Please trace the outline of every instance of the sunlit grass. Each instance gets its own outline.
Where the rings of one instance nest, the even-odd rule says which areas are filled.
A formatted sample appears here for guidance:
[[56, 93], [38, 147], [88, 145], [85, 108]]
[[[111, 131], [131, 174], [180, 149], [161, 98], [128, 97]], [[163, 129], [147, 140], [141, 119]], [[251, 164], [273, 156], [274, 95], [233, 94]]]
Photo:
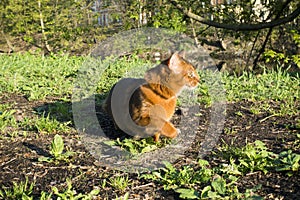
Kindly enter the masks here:
[[242, 100], [259, 101], [265, 100], [286, 101], [290, 103], [292, 101], [294, 102], [295, 99], [299, 99], [300, 95], [300, 80], [298, 76], [294, 77], [289, 75], [289, 73], [278, 68], [278, 70], [265, 70], [262, 74], [256, 75], [251, 73], [245, 72], [240, 76], [229, 76], [224, 74], [223, 78], [227, 95], [227, 99], [230, 101], [238, 101]]
[[[210, 89], [216, 87], [222, 87], [226, 94], [226, 98], [227, 102], [249, 101], [254, 102], [254, 106], [250, 108], [255, 115], [261, 112], [268, 112], [272, 114], [281, 116], [290, 115], [295, 115], [299, 114], [299, 110], [297, 108], [297, 101], [299, 105], [300, 89], [300, 79], [299, 75], [293, 76], [289, 75], [289, 73], [278, 68], [277, 70], [265, 70], [262, 74], [256, 75], [251, 73], [245, 72], [240, 75], [229, 75], [226, 73], [222, 73], [220, 77], [222, 84], [212, 85], [215, 84], [210, 81], [210, 77], [214, 77], [218, 76], [207, 72], [200, 72], [201, 77], [204, 79], [198, 88], [199, 102], [210, 106], [213, 98], [218, 98], [219, 96], [217, 92], [215, 96]], [[269, 104], [271, 100], [279, 105], [279, 109], [274, 110]]]
[[25, 94], [29, 100], [45, 99], [48, 96], [57, 96], [61, 97], [70, 95], [72, 91], [73, 79], [76, 75], [76, 70], [80, 67], [84, 57], [58, 56], [53, 56], [45, 57], [37, 56], [27, 53], [25, 54], [1, 55], [0, 58], [0, 93], [16, 93]]
[[15, 113], [15, 110], [11, 108], [11, 105], [7, 104], [0, 104], [0, 133], [5, 131], [8, 127], [16, 127], [17, 125], [16, 119], [15, 118], [13, 114]]

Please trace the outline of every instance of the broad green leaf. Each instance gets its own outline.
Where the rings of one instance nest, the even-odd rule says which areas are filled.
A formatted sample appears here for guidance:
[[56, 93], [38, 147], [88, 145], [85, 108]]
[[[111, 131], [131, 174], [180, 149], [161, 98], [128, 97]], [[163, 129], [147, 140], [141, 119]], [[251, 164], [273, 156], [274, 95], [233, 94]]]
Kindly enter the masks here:
[[117, 141], [111, 140], [107, 140], [109, 141], [104, 141], [103, 143], [109, 146], [113, 146], [119, 143], [115, 142]]
[[176, 168], [170, 163], [165, 161], [163, 162], [166, 168], [171, 172], [177, 171], [176, 170]]
[[211, 184], [215, 191], [222, 195], [225, 194], [226, 190], [226, 182], [223, 178], [219, 177], [215, 179]]
[[245, 160], [240, 160], [240, 164], [246, 167], [249, 167], [248, 161], [247, 163]]
[[54, 137], [54, 138], [51, 144], [51, 153], [54, 157], [58, 157], [61, 153], [62, 154], [64, 147], [64, 145], [62, 137], [60, 135], [56, 134]]
[[220, 195], [219, 196], [217, 192], [209, 191], [208, 190], [208, 195], [209, 199], [222, 199]]
[[210, 187], [212, 186], [207, 186], [205, 187], [204, 187], [201, 193], [201, 198], [207, 198], [208, 196], [208, 192], [210, 192], [212, 188]]
[[144, 153], [152, 151], [155, 149], [156, 149], [158, 148], [154, 145], [151, 145], [144, 147], [141, 152], [142, 153]]
[[185, 199], [199, 199], [199, 193], [197, 191], [193, 189], [180, 188], [175, 190], [175, 191], [181, 195], [178, 197]]
[[52, 162], [52, 159], [48, 157], [39, 157], [38, 160], [40, 162]]
[[198, 161], [198, 164], [203, 167], [210, 165], [209, 164], [209, 162], [205, 160], [201, 159]]
[[153, 172], [152, 174], [157, 177], [161, 179], [162, 179], [162, 177], [160, 173], [158, 172]]

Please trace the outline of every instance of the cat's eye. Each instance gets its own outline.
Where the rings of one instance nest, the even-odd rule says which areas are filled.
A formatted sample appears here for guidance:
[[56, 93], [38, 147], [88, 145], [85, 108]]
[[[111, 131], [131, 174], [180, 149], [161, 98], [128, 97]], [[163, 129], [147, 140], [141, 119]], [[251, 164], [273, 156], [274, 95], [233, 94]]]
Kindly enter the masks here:
[[190, 78], [195, 78], [195, 73], [194, 72], [190, 72], [186, 75]]

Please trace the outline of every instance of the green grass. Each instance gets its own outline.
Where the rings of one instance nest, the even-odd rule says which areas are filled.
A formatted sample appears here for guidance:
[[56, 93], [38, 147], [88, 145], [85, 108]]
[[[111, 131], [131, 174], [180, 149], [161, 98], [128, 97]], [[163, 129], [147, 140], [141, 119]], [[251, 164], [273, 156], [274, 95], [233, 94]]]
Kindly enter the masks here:
[[294, 77], [289, 75], [286, 71], [282, 71], [279, 67], [277, 70], [265, 70], [262, 74], [254, 75], [251, 73], [244, 72], [241, 76], [230, 76], [226, 75], [222, 78], [225, 82], [225, 88], [227, 92], [227, 99], [230, 101], [238, 101], [243, 100], [258, 101], [271, 100], [280, 101], [284, 100], [288, 102], [292, 101], [296, 98], [300, 98], [300, 89], [299, 91], [300, 84], [300, 80], [298, 76]]
[[137, 140], [129, 138], [125, 138], [124, 140], [120, 141], [118, 137], [116, 140], [111, 140], [104, 143], [111, 146], [118, 146], [127, 151], [130, 152], [132, 157], [134, 157], [140, 154], [141, 154], [156, 150], [156, 149], [161, 148], [167, 145], [172, 143], [172, 140], [167, 138], [160, 138], [162, 139], [158, 142], [154, 142], [154, 139], [151, 137], [147, 138], [144, 138], [140, 140]]
[[17, 125], [16, 119], [15, 118], [13, 114], [15, 113], [15, 110], [11, 108], [11, 105], [7, 104], [0, 104], [0, 132], [4, 132], [8, 127], [16, 127]]
[[[42, 100], [49, 96], [54, 96], [62, 98], [70, 96], [72, 91], [73, 83], [77, 75], [77, 70], [83, 65], [84, 57], [58, 56], [41, 57], [28, 54], [16, 54], [12, 55], [0, 55], [0, 93], [18, 93], [26, 95], [31, 100]], [[265, 70], [261, 75], [255, 75], [245, 72], [240, 76], [234, 75], [230, 76], [224, 72], [220, 77], [226, 91], [226, 97], [228, 102], [236, 102], [241, 100], [258, 101], [263, 101], [270, 100], [286, 102], [282, 109], [290, 111], [294, 108], [292, 102], [300, 97], [300, 77], [296, 76], [292, 76], [278, 67], [278, 70]], [[112, 85], [124, 76], [134, 75], [138, 74], [142, 76], [142, 71], [145, 69], [144, 66], [152, 66], [149, 62], [141, 60], [136, 56], [132, 56], [130, 59], [126, 58], [121, 58], [111, 63], [100, 78], [95, 92], [102, 93], [108, 92]], [[203, 81], [197, 91], [200, 96], [200, 102], [209, 104], [211, 98], [207, 83], [212, 85], [215, 83], [209, 82], [209, 76], [213, 76], [205, 72], [199, 72]]]
[[28, 179], [27, 177], [25, 181], [26, 182], [19, 182], [21, 183], [13, 182], [13, 186], [12, 189], [8, 188], [2, 187], [2, 191], [0, 188], [0, 197], [2, 197], [4, 199], [12, 199], [10, 200], [17, 199], [24, 199], [29, 200], [34, 198], [31, 197], [34, 185], [34, 183], [29, 184]]
[[99, 93], [105, 93], [109, 92], [110, 88], [120, 79], [124, 77], [136, 77], [143, 78], [143, 71], [145, 71], [147, 67], [153, 66], [150, 62], [139, 59], [136, 55], [132, 55], [129, 59], [125, 57], [117, 60], [113, 60], [112, 63], [109, 63], [108, 66], [104, 72], [101, 76], [97, 86], [96, 91]]
[[49, 96], [55, 96], [62, 97], [71, 95], [73, 85], [72, 82], [76, 74], [77, 69], [81, 66], [83, 59], [82, 57], [61, 56], [51, 56], [47, 57], [35, 56], [28, 53], [24, 54], [2, 55], [0, 57], [0, 93], [16, 93], [25, 94], [28, 98], [30, 100], [44, 99]]
[[68, 132], [70, 129], [68, 125], [71, 122], [61, 122], [55, 119], [56, 118], [51, 118], [49, 114], [48, 115], [36, 116], [33, 118], [31, 118], [25, 117], [22, 122], [19, 123], [21, 127], [25, 129], [26, 130], [32, 131], [36, 131], [40, 133], [48, 133], [48, 134], [60, 132]]
[[[258, 114], [262, 112], [269, 112], [269, 113], [277, 116], [294, 115], [299, 115], [299, 111], [296, 103], [294, 102], [297, 100], [299, 104], [300, 92], [300, 79], [299, 74], [292, 76], [285, 71], [282, 71], [279, 66], [277, 70], [265, 70], [262, 74], [256, 75], [246, 72], [242, 73], [240, 76], [234, 75], [228, 75], [227, 73], [223, 73], [220, 78], [221, 79], [223, 88], [226, 92], [226, 98], [228, 102], [236, 102], [244, 100], [254, 102], [254, 105], [250, 109], [254, 114]], [[202, 82], [197, 91], [200, 97], [199, 102], [204, 104], [211, 105], [213, 99], [218, 97], [218, 95], [211, 96], [212, 92], [209, 88], [207, 84], [213, 85], [214, 83], [210, 81], [211, 73], [207, 72], [201, 72]], [[273, 101], [279, 103], [279, 109], [270, 108], [269, 101]], [[215, 86], [219, 87], [220, 84]]]

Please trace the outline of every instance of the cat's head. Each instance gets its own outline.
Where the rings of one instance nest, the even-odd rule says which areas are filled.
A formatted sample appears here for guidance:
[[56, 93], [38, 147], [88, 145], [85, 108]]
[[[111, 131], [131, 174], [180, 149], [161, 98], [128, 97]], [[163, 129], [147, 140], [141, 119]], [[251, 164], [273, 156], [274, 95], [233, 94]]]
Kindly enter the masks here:
[[198, 84], [200, 80], [200, 78], [194, 66], [186, 60], [184, 59], [185, 55], [183, 51], [179, 52], [176, 52], [172, 54], [172, 56], [168, 59], [167, 64], [168, 68], [171, 70], [172, 74], [176, 77], [177, 81], [181, 81], [180, 85], [185, 86], [186, 86], [191, 89], [194, 89]]

